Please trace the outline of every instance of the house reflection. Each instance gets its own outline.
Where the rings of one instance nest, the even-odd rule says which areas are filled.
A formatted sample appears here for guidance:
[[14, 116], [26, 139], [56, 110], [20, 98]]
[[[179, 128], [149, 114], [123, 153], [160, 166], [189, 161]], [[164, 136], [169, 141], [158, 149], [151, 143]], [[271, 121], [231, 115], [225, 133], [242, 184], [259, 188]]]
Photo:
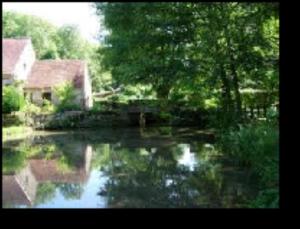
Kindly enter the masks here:
[[16, 173], [14, 172], [8, 174], [2, 175], [2, 191], [3, 189], [2, 198], [3, 206], [7, 207], [16, 206], [32, 206], [36, 198], [37, 190], [39, 184], [48, 183], [46, 182], [65, 184], [85, 184], [89, 178], [91, 162], [93, 153], [92, 150], [92, 146], [88, 144], [81, 144], [81, 147], [77, 147], [74, 152], [79, 158], [71, 169], [66, 171], [61, 169], [59, 165], [59, 157], [54, 159], [36, 158], [30, 158], [27, 162], [26, 166]]
[[3, 190], [2, 197], [2, 201], [4, 206], [25, 205], [30, 205], [32, 204], [34, 200], [36, 195], [36, 191], [38, 183], [31, 169], [29, 164], [27, 164], [22, 170], [17, 173], [15, 173], [8, 175], [3, 175], [2, 178], [2, 192]]

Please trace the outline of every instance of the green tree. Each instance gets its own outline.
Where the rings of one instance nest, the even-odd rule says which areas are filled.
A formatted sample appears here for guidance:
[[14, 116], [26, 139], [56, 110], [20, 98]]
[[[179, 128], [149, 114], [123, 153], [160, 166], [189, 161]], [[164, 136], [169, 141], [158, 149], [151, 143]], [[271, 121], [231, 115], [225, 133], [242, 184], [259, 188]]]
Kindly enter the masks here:
[[35, 206], [46, 203], [52, 200], [55, 196], [56, 186], [54, 183], [48, 182], [47, 183], [43, 183], [39, 184], [37, 188], [36, 197], [34, 201]]
[[88, 45], [87, 42], [82, 39], [78, 27], [73, 25], [63, 25], [62, 27], [58, 28], [57, 33], [56, 42], [58, 49], [59, 57], [62, 59], [87, 59], [88, 57], [88, 50], [86, 49]]
[[32, 40], [33, 46], [35, 50], [38, 59], [53, 59], [58, 58], [57, 48], [55, 43], [56, 31], [56, 27], [44, 20], [38, 17], [30, 15], [23, 14], [15, 12], [5, 11], [3, 15], [3, 37], [7, 38], [30, 37]]
[[[96, 3], [97, 12], [99, 16], [104, 16], [104, 24], [110, 32], [106, 39], [106, 44], [102, 51], [103, 55], [102, 66], [111, 71], [113, 77], [118, 83], [133, 84], [151, 84], [159, 97], [168, 98], [170, 91], [173, 98], [184, 98], [193, 103], [203, 106], [205, 99], [217, 98], [222, 109], [223, 123], [237, 123], [243, 119], [243, 100], [240, 90], [247, 87], [270, 90], [278, 89], [279, 31], [278, 4], [274, 3], [141, 3], [129, 3], [125, 4], [115, 3]], [[198, 97], [199, 103], [194, 102]]]
[[[245, 85], [249, 81], [254, 82], [255, 88], [261, 88], [261, 85], [266, 85], [266, 76], [268, 72], [265, 67], [270, 60], [266, 55], [270, 49], [273, 50], [270, 54], [275, 62], [278, 60], [278, 31], [276, 28], [277, 19], [276, 18], [276, 5], [275, 3], [273, 11], [265, 11], [271, 5], [267, 4], [231, 3], [213, 3], [209, 4], [195, 4], [194, 6], [196, 13], [199, 45], [198, 43], [195, 48], [199, 51], [200, 63], [202, 63], [202, 73], [200, 77], [207, 77], [213, 88], [221, 88], [222, 92], [220, 96], [223, 105], [224, 113], [228, 117], [232, 117], [235, 121], [242, 116], [242, 98], [240, 92], [241, 85]], [[264, 29], [271, 19], [273, 27], [270, 32], [275, 40], [270, 40]], [[276, 65], [268, 65], [272, 70], [272, 80], [278, 81], [277, 75], [278, 70]]]
[[171, 89], [176, 81], [181, 77], [192, 77], [196, 72], [195, 64], [192, 57], [193, 53], [190, 49], [189, 44], [193, 42], [195, 29], [193, 25], [193, 15], [189, 14], [190, 4], [182, 3], [129, 3], [125, 4], [117, 3], [96, 3], [97, 12], [104, 15], [104, 24], [111, 32], [106, 41], [106, 47], [103, 48], [103, 64], [106, 69], [111, 70], [112, 75], [119, 83], [130, 84], [142, 83], [147, 84], [151, 84], [156, 92], [158, 98], [168, 98]]

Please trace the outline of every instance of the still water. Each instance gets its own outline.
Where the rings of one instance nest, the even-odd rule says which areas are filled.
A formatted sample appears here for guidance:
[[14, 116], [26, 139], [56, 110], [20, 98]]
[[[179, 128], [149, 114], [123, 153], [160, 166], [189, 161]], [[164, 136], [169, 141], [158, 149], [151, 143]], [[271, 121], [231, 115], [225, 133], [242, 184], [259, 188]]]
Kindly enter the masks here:
[[36, 132], [28, 138], [20, 140], [7, 141], [3, 143], [2, 199], [4, 208], [177, 208], [218, 208], [241, 207], [255, 192], [255, 185], [251, 185], [250, 176], [246, 171], [233, 165], [232, 160], [218, 151], [209, 132], [188, 128], [168, 128], [151, 128], [142, 130], [134, 128], [112, 129], [105, 129], [96, 131], [64, 132]]

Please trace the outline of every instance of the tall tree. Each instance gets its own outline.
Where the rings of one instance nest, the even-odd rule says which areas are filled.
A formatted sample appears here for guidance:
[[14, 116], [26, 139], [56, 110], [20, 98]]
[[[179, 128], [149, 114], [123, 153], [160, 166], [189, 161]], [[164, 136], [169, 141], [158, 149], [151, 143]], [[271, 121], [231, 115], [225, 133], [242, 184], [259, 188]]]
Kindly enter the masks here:
[[194, 36], [195, 28], [193, 24], [193, 14], [190, 14], [190, 4], [182, 3], [129, 3], [125, 4], [121, 3], [95, 3], [99, 14], [104, 14], [104, 20], [105, 26], [112, 32], [106, 41], [106, 47], [103, 51], [105, 56], [104, 60], [104, 64], [106, 68], [111, 70], [112, 76], [120, 82], [133, 84], [138, 83], [151, 84], [156, 91], [159, 98], [167, 98], [174, 83], [181, 77], [190, 77], [196, 73], [195, 64], [192, 58], [189, 45], [194, 41]]
[[[236, 120], [241, 118], [242, 114], [242, 97], [240, 92], [241, 86], [250, 80], [255, 83], [255, 87], [258, 88], [267, 83], [265, 79], [267, 72], [266, 65], [269, 61], [267, 56], [271, 49], [271, 55], [275, 60], [275, 64], [278, 59], [278, 44], [266, 36], [265, 27], [271, 20], [276, 24], [276, 5], [271, 5], [274, 6], [273, 10], [267, 10], [269, 4], [229, 3], [208, 3], [204, 4], [194, 4], [196, 14], [198, 31], [198, 44], [196, 48], [200, 53], [200, 63], [207, 66], [202, 67], [203, 72], [202, 76], [204, 75], [212, 77], [214, 82], [213, 87], [217, 86], [216, 79], [221, 81], [223, 94], [222, 95], [223, 107], [226, 114]], [[278, 42], [278, 32], [273, 28], [272, 34]], [[273, 71], [277, 72], [276, 65], [267, 64]], [[271, 75], [278, 82], [277, 73]], [[209, 73], [209, 69], [214, 70]]]

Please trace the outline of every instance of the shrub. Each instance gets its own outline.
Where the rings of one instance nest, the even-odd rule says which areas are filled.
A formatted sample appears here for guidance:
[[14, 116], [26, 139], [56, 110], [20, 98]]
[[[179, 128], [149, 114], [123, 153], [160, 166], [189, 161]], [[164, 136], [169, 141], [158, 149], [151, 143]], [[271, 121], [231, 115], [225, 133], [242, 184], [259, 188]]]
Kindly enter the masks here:
[[10, 113], [16, 111], [18, 111], [24, 106], [25, 102], [25, 101], [23, 96], [18, 89], [13, 86], [5, 86], [3, 89], [3, 94], [2, 105], [3, 113]]
[[259, 192], [259, 193], [255, 200], [249, 201], [249, 207], [258, 208], [277, 208], [279, 205], [279, 192], [277, 188], [270, 188], [272, 189], [267, 189]]
[[[254, 124], [240, 126], [238, 130], [229, 130], [221, 136], [220, 142], [223, 152], [231, 155], [238, 164], [248, 167], [259, 180], [259, 186], [261, 191], [257, 197], [250, 205], [259, 205], [262, 207], [269, 207], [275, 203], [278, 196], [274, 190], [276, 190], [278, 195], [279, 171], [279, 132], [276, 125], [272, 125], [268, 122], [264, 123]], [[267, 191], [269, 190], [273, 190], [272, 192]]]
[[58, 99], [59, 100], [59, 104], [57, 106], [56, 111], [59, 112], [75, 110], [81, 110], [81, 107], [77, 104], [74, 101], [76, 97], [75, 89], [72, 83], [68, 82], [67, 82], [54, 88], [54, 93]]
[[72, 103], [63, 103], [65, 104], [60, 104], [56, 107], [56, 111], [58, 112], [71, 111], [77, 111], [81, 110], [81, 108], [78, 104]]
[[104, 108], [100, 102], [94, 102], [92, 109], [91, 108], [90, 112], [95, 113], [99, 112], [104, 110]]
[[43, 105], [41, 109], [43, 113], [44, 112], [51, 113], [55, 111], [56, 107], [48, 100], [44, 99], [43, 101]]
[[27, 100], [25, 100], [25, 104], [23, 108], [22, 109], [23, 112], [30, 114], [39, 114], [41, 112], [41, 108], [38, 106], [34, 104]]

